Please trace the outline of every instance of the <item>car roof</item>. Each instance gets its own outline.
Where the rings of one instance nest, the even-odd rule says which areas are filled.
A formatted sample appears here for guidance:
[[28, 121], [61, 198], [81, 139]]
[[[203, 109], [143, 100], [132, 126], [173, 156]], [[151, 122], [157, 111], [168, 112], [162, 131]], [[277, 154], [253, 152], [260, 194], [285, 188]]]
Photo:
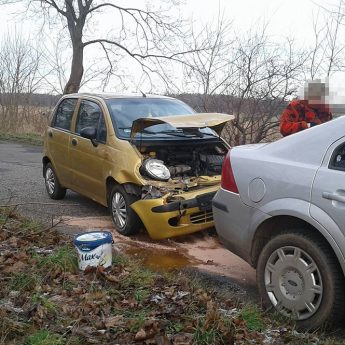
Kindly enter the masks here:
[[333, 143], [342, 138], [345, 137], [345, 115], [319, 125], [285, 137], [262, 147], [262, 153], [267, 154], [285, 159], [296, 161], [307, 164], [309, 163], [314, 164], [321, 162], [327, 150]]
[[107, 99], [126, 98], [155, 98], [170, 99], [174, 99], [174, 98], [166, 96], [150, 94], [145, 95], [136, 93], [125, 94], [111, 93], [71, 93], [73, 94], [64, 95], [64, 98], [73, 97], [88, 97], [97, 98], [105, 100]]

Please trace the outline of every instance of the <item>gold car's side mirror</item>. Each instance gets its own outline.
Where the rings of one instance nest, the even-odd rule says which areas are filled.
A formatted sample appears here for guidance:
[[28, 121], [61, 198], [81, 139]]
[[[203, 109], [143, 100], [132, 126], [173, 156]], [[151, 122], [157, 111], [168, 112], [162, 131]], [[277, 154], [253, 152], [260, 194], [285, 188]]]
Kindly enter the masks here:
[[94, 127], [86, 127], [82, 129], [81, 128], [80, 135], [85, 138], [90, 139], [90, 140], [94, 147], [98, 146], [98, 144], [96, 140], [97, 136], [97, 129]]

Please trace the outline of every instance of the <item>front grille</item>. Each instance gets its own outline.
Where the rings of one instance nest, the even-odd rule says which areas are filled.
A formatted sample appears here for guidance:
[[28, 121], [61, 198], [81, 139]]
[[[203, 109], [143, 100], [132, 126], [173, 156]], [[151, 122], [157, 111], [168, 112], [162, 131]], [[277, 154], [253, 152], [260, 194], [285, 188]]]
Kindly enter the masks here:
[[204, 223], [208, 222], [213, 221], [213, 212], [210, 210], [206, 211], [205, 211], [194, 213], [190, 215], [190, 219], [193, 224], [197, 224]]

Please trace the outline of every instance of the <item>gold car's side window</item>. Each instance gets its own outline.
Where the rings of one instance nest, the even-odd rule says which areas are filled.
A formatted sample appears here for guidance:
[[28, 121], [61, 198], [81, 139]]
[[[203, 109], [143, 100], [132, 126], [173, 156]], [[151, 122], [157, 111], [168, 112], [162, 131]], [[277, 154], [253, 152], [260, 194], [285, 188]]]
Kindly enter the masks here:
[[97, 141], [102, 142], [106, 142], [107, 131], [103, 115], [101, 109], [98, 104], [87, 100], [83, 100], [80, 105], [76, 126], [76, 133], [80, 134], [81, 130], [86, 127], [95, 127], [97, 130]]
[[66, 130], [70, 130], [71, 123], [76, 104], [77, 104], [77, 99], [64, 99], [59, 105], [57, 109], [52, 122], [52, 126], [58, 128], [64, 129]]

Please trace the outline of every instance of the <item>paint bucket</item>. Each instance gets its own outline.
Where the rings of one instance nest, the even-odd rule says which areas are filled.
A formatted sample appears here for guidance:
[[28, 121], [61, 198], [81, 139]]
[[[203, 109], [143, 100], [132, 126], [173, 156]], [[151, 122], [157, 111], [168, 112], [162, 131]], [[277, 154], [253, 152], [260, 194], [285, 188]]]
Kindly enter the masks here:
[[102, 266], [105, 268], [110, 267], [112, 263], [112, 245], [113, 241], [111, 233], [106, 231], [92, 231], [90, 232], [82, 233], [75, 236], [74, 240], [74, 244], [77, 250], [78, 254], [78, 262], [80, 270], [84, 270], [88, 266], [95, 266], [93, 267]]

